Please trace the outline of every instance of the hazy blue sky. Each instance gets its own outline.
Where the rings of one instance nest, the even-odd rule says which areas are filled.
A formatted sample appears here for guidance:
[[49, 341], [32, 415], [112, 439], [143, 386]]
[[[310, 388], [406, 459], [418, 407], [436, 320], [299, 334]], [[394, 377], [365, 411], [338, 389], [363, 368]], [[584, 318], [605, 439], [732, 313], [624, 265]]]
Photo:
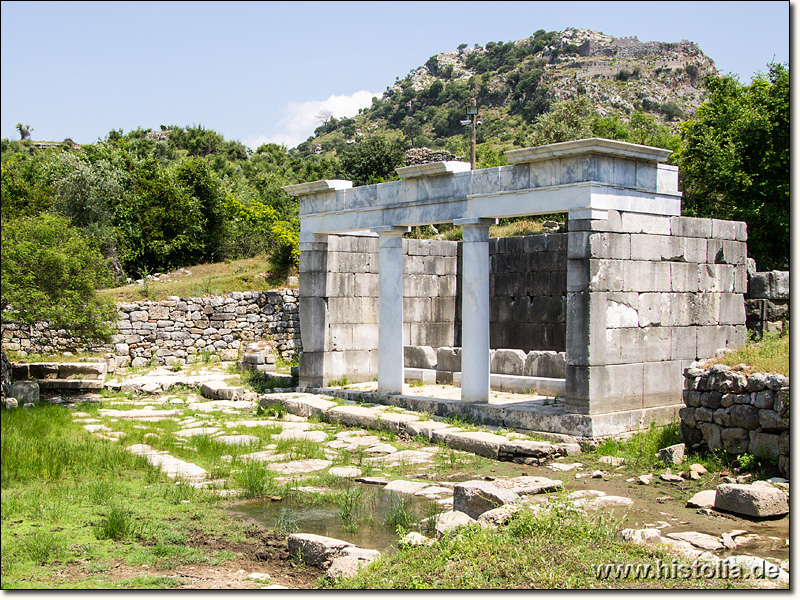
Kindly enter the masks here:
[[618, 37], [637, 35], [641, 41], [695, 41], [722, 73], [733, 73], [746, 83], [756, 70], [766, 71], [769, 61], [788, 62], [790, 2], [285, 2], [34, 2], [6, 1], [2, 3], [0, 136], [18, 140], [17, 122], [32, 125], [34, 139], [96, 142], [113, 129], [158, 128], [160, 124], [201, 125], [253, 147], [270, 140], [294, 146], [312, 134], [321, 108], [330, 108], [337, 117], [350, 115], [436, 53], [455, 50], [457, 45], [518, 40], [529, 36], [539, 29], [590, 28]]

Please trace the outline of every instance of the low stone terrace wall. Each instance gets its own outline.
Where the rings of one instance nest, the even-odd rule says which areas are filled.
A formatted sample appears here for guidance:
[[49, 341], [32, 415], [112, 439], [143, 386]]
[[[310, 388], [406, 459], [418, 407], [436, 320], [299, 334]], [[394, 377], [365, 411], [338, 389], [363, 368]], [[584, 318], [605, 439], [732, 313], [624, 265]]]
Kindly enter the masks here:
[[260, 292], [234, 292], [228, 295], [199, 298], [184, 298], [174, 297], [161, 301], [142, 301], [118, 304], [117, 309], [119, 319], [116, 323], [117, 330], [110, 345], [88, 345], [68, 336], [62, 331], [51, 329], [44, 323], [29, 327], [3, 322], [2, 327], [3, 350], [48, 354], [61, 353], [65, 351], [114, 352], [121, 366], [128, 362], [138, 366], [152, 360], [158, 364], [168, 364], [174, 361], [183, 364], [194, 361], [205, 353], [217, 354], [224, 360], [237, 360], [241, 344], [261, 341], [271, 351], [289, 360], [300, 347], [300, 328], [297, 289], [286, 289]]
[[739, 455], [747, 453], [776, 461], [782, 474], [788, 478], [789, 472], [789, 379], [783, 375], [758, 373], [747, 375], [736, 371], [725, 365], [716, 364], [707, 369], [689, 368], [685, 370], [684, 408], [680, 409], [681, 431], [684, 440], [690, 444], [705, 442], [711, 450], [724, 450], [729, 453]]

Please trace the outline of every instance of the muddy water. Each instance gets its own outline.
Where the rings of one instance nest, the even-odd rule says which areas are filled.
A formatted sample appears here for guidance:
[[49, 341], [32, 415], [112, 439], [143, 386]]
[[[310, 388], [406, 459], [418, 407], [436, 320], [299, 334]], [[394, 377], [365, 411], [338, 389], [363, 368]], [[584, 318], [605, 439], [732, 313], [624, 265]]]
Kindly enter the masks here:
[[[641, 473], [627, 468], [604, 478], [575, 477], [575, 472], [555, 472], [545, 467], [535, 467], [496, 462], [487, 472], [460, 473], [440, 479], [452, 483], [472, 479], [499, 478], [529, 475], [563, 480], [567, 492], [582, 490], [598, 490], [610, 495], [633, 498], [634, 504], [627, 508], [605, 509], [621, 522], [621, 528], [658, 527], [664, 536], [670, 533], [694, 531], [716, 536], [735, 530], [744, 530], [760, 538], [730, 551], [717, 552], [719, 556], [744, 554], [783, 560], [789, 559], [789, 547], [785, 542], [789, 539], [790, 517], [768, 520], [755, 520], [714, 511], [711, 515], [700, 514], [697, 509], [686, 507], [686, 499], [695, 492], [681, 492], [681, 484], [663, 482], [657, 478], [651, 485], [645, 486], [624, 481]], [[298, 531], [342, 539], [365, 548], [384, 550], [396, 542], [395, 528], [383, 525], [394, 495], [374, 486], [353, 484], [363, 490], [367, 515], [356, 533], [347, 529], [335, 503], [316, 506], [291, 498], [278, 502], [259, 500], [237, 503], [228, 508], [234, 513], [268, 528], [292, 531], [296, 525]], [[416, 522], [428, 515], [432, 501], [411, 497], [411, 509], [417, 514]], [[434, 484], [439, 478], [434, 471], [412, 474], [413, 479], [425, 479]], [[715, 476], [701, 489], [714, 489], [721, 481]]]
[[413, 525], [429, 515], [435, 503], [423, 498], [397, 494], [375, 486], [355, 483], [352, 488], [362, 492], [351, 527], [347, 525], [340, 508], [335, 502], [313, 504], [303, 500], [302, 496], [289, 497], [279, 501], [273, 501], [261, 499], [239, 502], [229, 506], [228, 510], [239, 517], [267, 528], [280, 531], [309, 533], [344, 540], [363, 548], [385, 551], [392, 548], [397, 540], [396, 526], [386, 523], [387, 518], [397, 509], [399, 502], [407, 501], [406, 510], [413, 514]]

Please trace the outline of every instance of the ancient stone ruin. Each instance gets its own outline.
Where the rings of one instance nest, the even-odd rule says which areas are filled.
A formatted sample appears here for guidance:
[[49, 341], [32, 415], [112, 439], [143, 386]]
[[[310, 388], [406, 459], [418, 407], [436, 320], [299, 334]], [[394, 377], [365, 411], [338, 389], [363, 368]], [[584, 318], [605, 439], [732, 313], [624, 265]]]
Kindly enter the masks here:
[[[563, 378], [546, 378], [561, 382], [564, 401], [559, 409], [528, 409], [529, 428], [581, 436], [605, 436], [638, 429], [652, 422], [676, 422], [682, 405], [683, 371], [698, 359], [712, 357], [718, 349], [738, 345], [746, 340], [744, 299], [747, 283], [746, 224], [739, 222], [681, 217], [677, 167], [666, 165], [667, 150], [602, 139], [590, 139], [506, 152], [509, 166], [471, 171], [468, 163], [449, 161], [398, 168], [399, 181], [353, 188], [350, 181], [326, 180], [285, 187], [300, 199], [301, 235], [300, 319], [303, 352], [300, 359], [300, 385], [322, 387], [336, 380], [366, 381], [377, 377], [379, 393], [388, 398], [402, 394], [407, 356], [421, 353], [436, 357], [435, 371], [440, 372], [440, 349], [458, 354], [457, 370], [449, 372], [460, 381], [462, 402], [469, 406], [488, 403], [493, 366], [500, 350], [520, 350], [523, 368], [532, 351], [564, 352]], [[564, 213], [567, 233], [546, 234], [536, 241], [489, 240], [489, 226], [501, 217]], [[448, 222], [462, 226], [463, 242], [403, 240], [408, 227]]]

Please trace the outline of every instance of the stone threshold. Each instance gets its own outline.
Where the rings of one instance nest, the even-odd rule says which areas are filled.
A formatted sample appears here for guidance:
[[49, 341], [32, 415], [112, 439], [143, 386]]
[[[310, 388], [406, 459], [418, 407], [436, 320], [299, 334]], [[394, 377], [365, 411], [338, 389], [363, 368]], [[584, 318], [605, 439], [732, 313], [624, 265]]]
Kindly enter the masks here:
[[652, 422], [662, 425], [678, 421], [678, 411], [682, 405], [633, 410], [602, 414], [589, 415], [566, 412], [564, 404], [555, 402], [553, 397], [510, 395], [492, 398], [488, 404], [470, 404], [454, 398], [428, 397], [405, 394], [383, 394], [365, 389], [317, 388], [299, 388], [295, 391], [339, 398], [349, 401], [394, 406], [412, 411], [431, 414], [438, 418], [459, 417], [489, 427], [509, 429], [559, 442], [574, 442], [604, 439], [610, 436], [631, 436], [639, 430], [647, 429]]

